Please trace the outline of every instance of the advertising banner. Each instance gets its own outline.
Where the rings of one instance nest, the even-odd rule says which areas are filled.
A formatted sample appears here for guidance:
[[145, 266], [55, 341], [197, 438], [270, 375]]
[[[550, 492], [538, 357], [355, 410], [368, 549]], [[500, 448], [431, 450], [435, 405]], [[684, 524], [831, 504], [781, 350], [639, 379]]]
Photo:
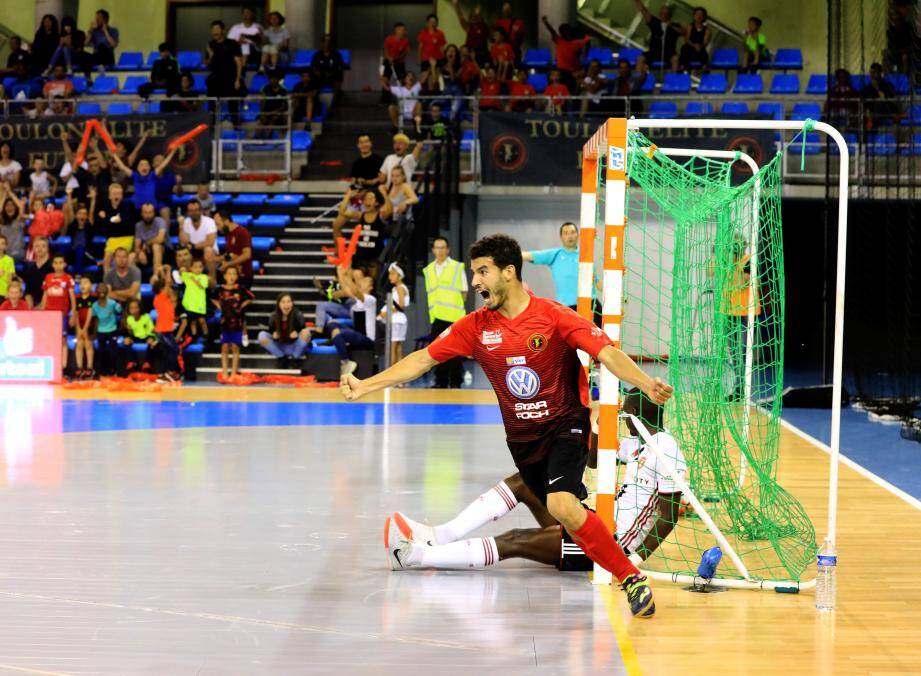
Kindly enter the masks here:
[[62, 316], [60, 312], [52, 311], [1, 311], [0, 316], [0, 383], [61, 383], [62, 329]]

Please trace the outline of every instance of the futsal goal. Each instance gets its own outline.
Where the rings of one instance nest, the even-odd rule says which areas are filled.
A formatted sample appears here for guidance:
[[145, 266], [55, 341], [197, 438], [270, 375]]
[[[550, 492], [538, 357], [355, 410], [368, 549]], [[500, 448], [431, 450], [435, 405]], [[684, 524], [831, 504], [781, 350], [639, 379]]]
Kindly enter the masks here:
[[[797, 591], [814, 587], [815, 579], [804, 579], [818, 551], [815, 527], [800, 502], [777, 482], [783, 377], [784, 273], [781, 231], [781, 152], [760, 167], [745, 153], [659, 148], [641, 132], [650, 128], [726, 128], [826, 132], [840, 149], [839, 218], [834, 343], [827, 537], [834, 541], [836, 526], [847, 202], [848, 148], [839, 132], [825, 123], [751, 120], [632, 120], [609, 118], [583, 148], [580, 251], [579, 313], [590, 318], [597, 257], [601, 264], [603, 330], [649, 372], [673, 384], [676, 393], [665, 409], [665, 426], [676, 439], [688, 466], [682, 490], [690, 505], [675, 522], [673, 530], [640, 566], [651, 578], [688, 583], [699, 582], [697, 567], [703, 551], [718, 544], [725, 554], [714, 586]], [[617, 491], [630, 490], [629, 482], [618, 487], [617, 459], [621, 390], [617, 377], [600, 369], [597, 510], [613, 533], [619, 504]], [[737, 161], [748, 165], [752, 175], [742, 182], [732, 179]], [[594, 582], [609, 583], [611, 575], [596, 565]], [[662, 457], [660, 471], [679, 460]]]

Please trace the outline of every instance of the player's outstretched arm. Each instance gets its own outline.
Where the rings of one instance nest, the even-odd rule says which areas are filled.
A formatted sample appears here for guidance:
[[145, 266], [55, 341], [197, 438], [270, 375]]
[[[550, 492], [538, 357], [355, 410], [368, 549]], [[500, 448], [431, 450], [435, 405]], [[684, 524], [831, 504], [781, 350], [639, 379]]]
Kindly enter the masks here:
[[423, 348], [411, 354], [389, 368], [365, 380], [361, 380], [351, 375], [343, 376], [340, 381], [340, 391], [346, 400], [353, 401], [376, 391], [414, 380], [427, 372], [440, 362], [430, 356], [427, 349]]
[[673, 393], [673, 388], [658, 378], [652, 378], [641, 369], [627, 354], [609, 344], [599, 352], [597, 358], [607, 369], [621, 380], [637, 387], [654, 402], [661, 405], [670, 399]]

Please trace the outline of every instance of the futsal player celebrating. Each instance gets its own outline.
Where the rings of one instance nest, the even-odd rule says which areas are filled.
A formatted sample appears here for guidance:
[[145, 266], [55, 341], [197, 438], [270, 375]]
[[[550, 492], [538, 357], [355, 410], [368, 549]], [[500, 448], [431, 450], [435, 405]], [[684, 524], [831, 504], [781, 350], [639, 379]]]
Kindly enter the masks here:
[[[399, 560], [391, 557], [394, 569], [423, 567], [442, 568], [484, 567], [511, 558], [522, 558], [558, 567], [566, 571], [587, 571], [592, 569], [591, 562], [535, 498], [519, 474], [514, 474], [487, 491], [449, 522], [434, 527], [419, 523], [399, 512], [393, 513], [392, 524], [398, 540], [387, 544], [393, 550], [400, 548]], [[668, 467], [642, 442], [631, 420], [627, 419], [626, 425], [632, 436], [621, 439], [617, 460], [626, 465], [624, 480], [617, 497], [616, 538], [635, 565], [647, 558], [671, 532], [678, 520], [681, 494], [675, 483], [672, 468], [681, 476], [686, 475], [686, 462], [674, 438], [662, 426], [662, 406], [652, 403], [635, 388], [626, 394], [623, 411], [642, 420], [660, 451], [671, 461], [672, 469]], [[542, 528], [514, 529], [496, 537], [461, 540], [465, 534], [510, 512], [520, 502], [529, 507]]]
[[564, 305], [528, 294], [521, 283], [522, 253], [517, 241], [499, 233], [479, 240], [470, 249], [473, 273], [472, 286], [484, 301], [484, 307], [456, 322], [428, 346], [373, 377], [361, 381], [350, 374], [341, 378], [340, 389], [346, 400], [356, 400], [372, 392], [414, 380], [448, 358], [471, 356], [478, 361], [496, 392], [507, 435], [507, 443], [523, 481], [591, 559], [611, 572], [626, 592], [633, 615], [650, 618], [656, 611], [650, 584], [618, 546], [599, 517], [580, 504], [587, 494], [581, 480], [588, 456], [588, 443], [591, 431], [587, 403], [587, 384], [576, 352], [579, 348], [600, 362], [619, 379], [636, 386], [654, 402], [662, 405], [672, 395], [672, 387], [647, 375], [600, 330]]

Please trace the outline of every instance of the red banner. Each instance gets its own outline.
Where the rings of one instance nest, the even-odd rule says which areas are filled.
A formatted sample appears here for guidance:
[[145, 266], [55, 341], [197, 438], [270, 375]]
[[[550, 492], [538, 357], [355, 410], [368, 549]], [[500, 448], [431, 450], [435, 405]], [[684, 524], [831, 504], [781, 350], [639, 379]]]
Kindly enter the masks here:
[[62, 367], [61, 363], [62, 349], [62, 316], [60, 312], [52, 311], [2, 311], [0, 315], [0, 383], [60, 383]]

